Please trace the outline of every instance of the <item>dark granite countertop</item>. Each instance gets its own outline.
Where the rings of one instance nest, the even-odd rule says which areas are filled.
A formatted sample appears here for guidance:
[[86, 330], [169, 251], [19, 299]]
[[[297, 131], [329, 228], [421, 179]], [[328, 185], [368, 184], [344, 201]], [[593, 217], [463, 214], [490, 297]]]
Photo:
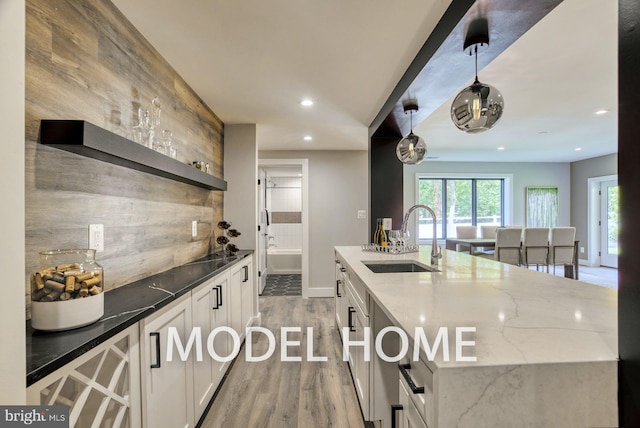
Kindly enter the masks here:
[[34, 330], [28, 320], [26, 329], [27, 387], [34, 383], [154, 312], [170, 303], [199, 285], [253, 253], [253, 250], [242, 250], [234, 257], [221, 258], [214, 256], [209, 256], [106, 292], [104, 298], [104, 316], [93, 324], [80, 328], [58, 332], [43, 332]]

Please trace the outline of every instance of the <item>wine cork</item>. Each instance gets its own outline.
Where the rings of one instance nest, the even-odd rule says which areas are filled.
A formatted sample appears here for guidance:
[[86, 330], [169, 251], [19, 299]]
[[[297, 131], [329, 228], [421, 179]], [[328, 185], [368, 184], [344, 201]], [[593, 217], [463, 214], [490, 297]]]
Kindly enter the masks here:
[[59, 300], [63, 301], [70, 300], [71, 298], [71, 294], [68, 292], [64, 292], [60, 294], [59, 299]]
[[32, 295], [32, 300], [36, 301], [40, 301], [43, 297], [51, 292], [51, 290], [46, 288], [43, 288]]
[[61, 292], [59, 291], [52, 291], [52, 292], [44, 296], [40, 301], [44, 302], [48, 302], [55, 301], [60, 296]]
[[41, 273], [38, 272], [34, 274], [34, 281], [38, 290], [40, 290], [44, 288], [44, 281], [42, 277]]
[[65, 284], [57, 282], [52, 280], [49, 280], [45, 282], [45, 288], [49, 288], [52, 292], [56, 291], [61, 292], [65, 289]]
[[89, 289], [89, 293], [92, 295], [96, 295], [100, 293], [101, 292], [101, 288], [96, 285], [95, 285]]
[[86, 297], [90, 294], [89, 293], [88, 289], [83, 287], [83, 289], [82, 287], [78, 293], [78, 296]]
[[73, 263], [70, 263], [66, 264], [61, 264], [56, 267], [56, 270], [59, 272], [63, 272], [67, 270], [72, 269], [75, 267]]
[[94, 277], [84, 281], [82, 281], [82, 287], [85, 288], [85, 287], [88, 288], [95, 285], [100, 283], [101, 282], [101, 278], [99, 276], [95, 276], [97, 277]]
[[65, 278], [63, 274], [55, 272], [52, 273], [44, 274], [43, 278], [46, 285], [46, 281], [51, 280], [55, 281], [56, 282], [64, 283], [65, 282]]
[[72, 269], [64, 272], [64, 276], [66, 277], [73, 276], [82, 275], [83, 273], [83, 271], [79, 269]]
[[66, 279], [65, 292], [73, 292], [75, 289], [75, 277], [73, 276], [67, 276]]
[[87, 272], [87, 273], [76, 275], [76, 280], [79, 282], [81, 282], [94, 277], [94, 273], [92, 272]]

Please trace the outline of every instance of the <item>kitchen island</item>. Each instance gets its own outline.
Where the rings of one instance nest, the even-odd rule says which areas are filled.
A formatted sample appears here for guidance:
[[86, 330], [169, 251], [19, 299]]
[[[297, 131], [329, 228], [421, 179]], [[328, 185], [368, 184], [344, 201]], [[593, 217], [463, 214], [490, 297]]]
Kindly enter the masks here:
[[[390, 363], [384, 362], [375, 354], [373, 343], [381, 325], [378, 317], [407, 334], [409, 351], [400, 363], [409, 362], [415, 366], [400, 372], [400, 385], [397, 381], [398, 362], [394, 368], [401, 403], [404, 374], [412, 400], [427, 427], [432, 427], [597, 426], [618, 426], [617, 395], [617, 292], [613, 290], [460, 253], [445, 250], [437, 268], [440, 272], [375, 273], [366, 266], [366, 262], [413, 261], [429, 266], [431, 246], [423, 246], [418, 253], [395, 255], [362, 251], [360, 247], [336, 247], [337, 274], [344, 272], [337, 283], [337, 295], [360, 295], [361, 305], [368, 314], [372, 344], [368, 388], [363, 410], [371, 420], [396, 418], [394, 409], [380, 415], [380, 397], [384, 396], [393, 405], [393, 394], [384, 380]], [[445, 326], [450, 353], [447, 359], [443, 351], [445, 340], [441, 337], [439, 349], [430, 355], [423, 346], [416, 345], [416, 326], [423, 330], [429, 345], [435, 348], [439, 331]], [[337, 321], [350, 328], [358, 305], [349, 306], [347, 316], [341, 316], [337, 298]], [[418, 365], [411, 359], [413, 346], [420, 348]], [[427, 384], [423, 393], [412, 387], [421, 382]], [[358, 378], [356, 388], [365, 384]], [[456, 341], [462, 342], [459, 355]], [[351, 286], [339, 291], [346, 282]], [[421, 364], [425, 373], [418, 372]], [[386, 388], [384, 392], [375, 389]]]

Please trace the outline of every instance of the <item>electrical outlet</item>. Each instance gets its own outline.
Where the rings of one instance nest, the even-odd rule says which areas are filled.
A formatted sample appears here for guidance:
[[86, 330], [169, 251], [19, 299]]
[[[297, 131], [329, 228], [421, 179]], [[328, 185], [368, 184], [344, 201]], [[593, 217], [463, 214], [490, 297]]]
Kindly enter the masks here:
[[104, 252], [104, 229], [103, 224], [89, 224], [89, 248], [96, 250], [96, 252]]
[[366, 210], [358, 210], [357, 213], [357, 219], [366, 219]]
[[585, 248], [584, 247], [580, 247], [580, 253], [584, 253], [585, 252]]
[[198, 224], [197, 220], [193, 220], [192, 223], [192, 236], [193, 238], [197, 237], [197, 224]]
[[392, 218], [383, 218], [383, 228], [388, 231], [391, 230], [392, 230]]

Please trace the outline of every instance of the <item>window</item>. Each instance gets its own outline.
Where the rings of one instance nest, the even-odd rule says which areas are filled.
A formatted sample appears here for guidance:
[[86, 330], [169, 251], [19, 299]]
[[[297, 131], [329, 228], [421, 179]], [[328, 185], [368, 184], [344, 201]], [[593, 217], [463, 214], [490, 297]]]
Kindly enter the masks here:
[[[505, 178], [440, 178], [418, 177], [418, 203], [427, 205], [435, 210], [437, 221], [436, 229], [437, 239], [456, 238], [456, 226], [474, 225], [478, 226], [487, 225], [503, 226], [505, 221], [504, 209], [505, 205]], [[433, 226], [431, 216], [420, 210], [415, 213], [418, 214], [418, 236], [420, 240], [431, 239], [433, 235]]]

